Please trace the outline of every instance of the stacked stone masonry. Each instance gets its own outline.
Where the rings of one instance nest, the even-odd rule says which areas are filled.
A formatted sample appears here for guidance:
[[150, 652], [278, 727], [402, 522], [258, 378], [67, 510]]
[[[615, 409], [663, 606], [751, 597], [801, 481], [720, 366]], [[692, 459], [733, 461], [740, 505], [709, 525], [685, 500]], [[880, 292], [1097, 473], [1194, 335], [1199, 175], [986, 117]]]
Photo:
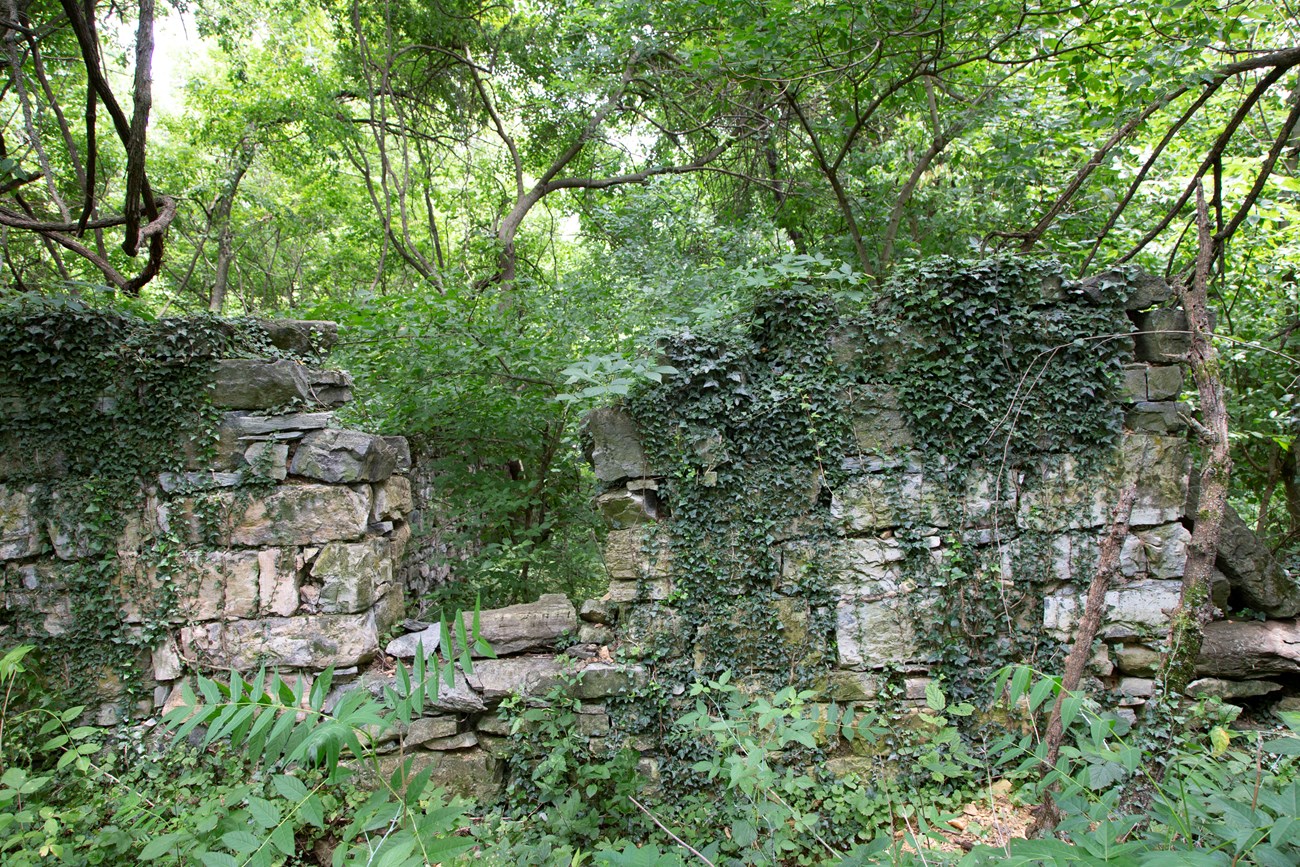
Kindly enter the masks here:
[[[1017, 628], [1069, 642], [1080, 616], [1086, 585], [1098, 566], [1101, 543], [1123, 484], [1137, 476], [1139, 492], [1121, 554], [1120, 574], [1107, 595], [1102, 630], [1103, 651], [1090, 663], [1095, 682], [1117, 693], [1120, 705], [1137, 708], [1151, 695], [1159, 651], [1179, 596], [1195, 509], [1195, 474], [1187, 420], [1191, 410], [1178, 399], [1190, 385], [1181, 363], [1189, 346], [1186, 320], [1164, 280], [1144, 276], [1127, 280], [1129, 317], [1134, 326], [1133, 351], [1112, 398], [1123, 409], [1124, 437], [1102, 469], [1087, 470], [1070, 454], [1048, 454], [1017, 470], [999, 466], [965, 467], [956, 489], [918, 453], [904, 413], [887, 389], [866, 385], [845, 396], [859, 453], [844, 462], [851, 480], [822, 498], [839, 533], [831, 559], [836, 565], [833, 665], [825, 698], [841, 701], [872, 700], [888, 671], [905, 673], [909, 694], [922, 699], [928, 670], [917, 634], [938, 616], [931, 597], [910, 578], [917, 557], [940, 567], [954, 556], [953, 545], [997, 551], [1007, 592], [1033, 584], [1043, 599], [1041, 611]], [[657, 495], [664, 470], [651, 466], [631, 417], [619, 407], [593, 411], [588, 420], [595, 476], [605, 486], [595, 503], [610, 529], [604, 557], [611, 583], [608, 599], [621, 613], [620, 639], [636, 644], [636, 623], [655, 622], [659, 632], [682, 630], [672, 637], [673, 653], [703, 663], [704, 637], [672, 617], [671, 519], [660, 514]], [[1300, 584], [1278, 564], [1238, 515], [1228, 510], [1212, 592], [1221, 610], [1250, 609], [1268, 618], [1211, 622], [1191, 692], [1231, 699], [1292, 692], [1300, 682]], [[787, 575], [798, 571], [807, 559], [806, 545], [794, 527], [778, 552]], [[784, 597], [778, 619], [789, 632], [807, 618], [807, 602]], [[903, 546], [898, 528], [921, 529], [925, 545]], [[1107, 275], [1108, 285], [1126, 282], [1122, 275]], [[1017, 556], [1032, 543], [1034, 556]]]
[[[214, 363], [209, 400], [222, 411], [213, 452], [181, 473], [164, 473], [148, 481], [142, 511], [127, 516], [116, 556], [124, 585], [133, 587], [119, 615], [134, 630], [157, 627], [156, 593], [162, 580], [139, 560], [138, 549], [145, 538], [172, 538], [182, 545], [164, 637], [140, 665], [147, 682], [130, 691], [112, 672], [97, 676], [99, 695], [81, 696], [100, 725], [157, 714], [181, 701], [183, 683], [198, 672], [221, 679], [231, 670], [250, 675], [264, 665], [309, 690], [322, 671], [333, 668], [328, 710], [351, 690], [364, 689], [381, 699], [396, 683], [385, 653], [408, 664], [422, 645], [427, 655], [438, 650], [437, 627], [406, 619], [407, 602], [446, 578], [419, 567], [448, 549], [437, 533], [439, 515], [420, 516], [435, 501], [436, 475], [415, 472], [407, 440], [338, 428], [333, 410], [351, 399], [352, 378], [343, 371], [316, 369], [289, 359], [229, 359]], [[560, 686], [579, 698], [583, 734], [597, 739], [611, 727], [604, 700], [631, 692], [645, 676], [639, 667], [614, 664], [609, 654], [570, 645], [580, 630], [578, 613], [564, 596], [543, 596], [537, 603], [480, 612], [481, 633], [497, 657], [478, 659], [414, 721], [372, 734], [385, 778], [407, 757], [418, 771], [432, 766], [434, 783], [470, 797], [488, 798], [499, 789], [509, 725], [497, 712], [507, 695], [538, 699]], [[60, 635], [73, 628], [74, 605], [58, 578], [58, 563], [94, 559], [77, 527], [66, 525], [57, 501], [40, 508], [40, 484], [13, 483], [6, 468], [37, 462], [40, 456], [5, 454], [0, 469], [0, 603], [7, 611], [0, 623], [0, 642]], [[274, 345], [304, 355], [328, 349], [337, 331], [332, 322], [265, 322]], [[414, 524], [427, 530], [406, 555]], [[148, 696], [128, 708], [127, 695]]]
[[[205, 461], [192, 460], [188, 472], [164, 473], [147, 483], [143, 511], [127, 516], [117, 556], [122, 583], [132, 588], [120, 616], [138, 629], [158, 616], [151, 603], [164, 579], [175, 593], [167, 634], [144, 667], [151, 676], [152, 700], [143, 700], [134, 712], [147, 714], [171, 701], [186, 671], [255, 670], [260, 664], [309, 675], [332, 665], [344, 670], [367, 663], [378, 654], [380, 637], [404, 616], [404, 588], [393, 578], [409, 534], [406, 520], [413, 507], [406, 440], [337, 428], [332, 409], [351, 400], [351, 377], [342, 371], [314, 369], [291, 359], [229, 359], [214, 362], [209, 398], [222, 411], [216, 447]], [[41, 622], [20, 624], [21, 631], [58, 635], [69, 629], [72, 605], [55, 578], [58, 562], [90, 558], [76, 526], [66, 526], [56, 502], [38, 514], [39, 484], [15, 485], [0, 477], [0, 569], [4, 582], [4, 604], [12, 616], [35, 614]], [[329, 347], [336, 331], [332, 322], [269, 323], [272, 341], [288, 349]], [[155, 567], [138, 562], [139, 541], [145, 537], [177, 539], [179, 568], [165, 579], [157, 578]], [[113, 722], [126, 712], [117, 690], [110, 687], [100, 699], [99, 722]]]

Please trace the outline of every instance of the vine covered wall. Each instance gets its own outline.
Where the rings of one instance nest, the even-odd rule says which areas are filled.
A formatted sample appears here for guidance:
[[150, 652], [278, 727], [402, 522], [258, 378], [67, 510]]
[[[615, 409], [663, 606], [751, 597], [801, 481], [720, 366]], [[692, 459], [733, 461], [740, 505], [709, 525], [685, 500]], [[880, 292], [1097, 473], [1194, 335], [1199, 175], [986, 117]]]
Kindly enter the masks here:
[[265, 663], [308, 677], [332, 665], [342, 674], [377, 655], [381, 634], [404, 615], [404, 588], [392, 577], [407, 537], [405, 517], [412, 508], [406, 440], [337, 428], [332, 411], [352, 398], [348, 374], [316, 366], [336, 337], [333, 323], [200, 318], [148, 321], [71, 302], [14, 303], [0, 312], [0, 644], [33, 643], [49, 688], [67, 691], [102, 724], [149, 714], [173, 699], [185, 671], [252, 670]]
[[[811, 688], [827, 703], [922, 703], [934, 685], [950, 698], [987, 701], [991, 673], [1007, 663], [1028, 661], [1047, 671], [1060, 670], [1122, 486], [1136, 478], [1138, 493], [1089, 675], [1120, 713], [1135, 719], [1155, 689], [1154, 674], [1180, 588], [1195, 507], [1188, 504], [1194, 457], [1182, 360], [1188, 344], [1185, 319], [1165, 281], [1135, 272], [1112, 272], [1081, 284], [1066, 280], [1054, 264], [1007, 257], [970, 263], [942, 258], [912, 266], [873, 295], [833, 281], [795, 280], [765, 290], [752, 312], [709, 329], [671, 333], [661, 340], [661, 359], [677, 373], [587, 420], [595, 474], [604, 487], [596, 502], [610, 528], [605, 556], [623, 651], [669, 687], [732, 672], [750, 691], [770, 693], [788, 684]], [[1299, 637], [1300, 588], [1234, 514], [1229, 516], [1215, 588], [1216, 603], [1229, 617], [1210, 626], [1193, 690], [1234, 700], [1293, 691], [1300, 666], [1276, 632]], [[652, 713], [629, 723], [653, 729]]]

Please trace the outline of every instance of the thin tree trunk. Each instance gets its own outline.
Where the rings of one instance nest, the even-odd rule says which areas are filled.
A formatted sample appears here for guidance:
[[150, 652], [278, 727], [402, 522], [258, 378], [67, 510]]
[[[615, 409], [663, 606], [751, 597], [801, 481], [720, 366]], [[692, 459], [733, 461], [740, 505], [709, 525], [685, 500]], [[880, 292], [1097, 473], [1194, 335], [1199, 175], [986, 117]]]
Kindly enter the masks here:
[[1217, 354], [1211, 342], [1208, 306], [1208, 285], [1216, 247], [1211, 230], [1203, 189], [1197, 184], [1198, 253], [1192, 281], [1179, 280], [1178, 290], [1192, 336], [1188, 360], [1197, 388], [1202, 413], [1198, 428], [1205, 445], [1205, 465], [1200, 475], [1198, 500], [1179, 604], [1171, 619], [1168, 646], [1159, 676], [1166, 696], [1180, 695], [1192, 678], [1202, 642], [1204, 626], [1213, 619], [1216, 609], [1210, 597], [1210, 580], [1217, 556], [1218, 542], [1227, 501], [1228, 485], [1232, 464], [1229, 452], [1227, 414]]
[[[1058, 760], [1064, 735], [1063, 704], [1078, 689], [1105, 611], [1105, 595], [1118, 571], [1124, 540], [1128, 535], [1132, 510], [1135, 504], [1140, 476], [1139, 472], [1123, 489], [1115, 509], [1111, 525], [1101, 546], [1098, 568], [1090, 583], [1081, 620], [1076, 631], [1074, 641], [1066, 658], [1061, 687], [1050, 716], [1045, 735], [1047, 751], [1041, 767], [1044, 777], [1051, 772]], [[1054, 802], [1053, 792], [1051, 787], [1044, 792], [1043, 800], [1036, 812], [1032, 836], [1038, 836], [1053, 829], [1059, 821], [1059, 811]]]
[[213, 221], [219, 227], [217, 260], [213, 287], [209, 301], [209, 312], [218, 313], [222, 310], [227, 292], [231, 264], [234, 258], [232, 213], [233, 203], [240, 183], [255, 157], [256, 145], [244, 138], [240, 143], [232, 163], [231, 172], [214, 208]]

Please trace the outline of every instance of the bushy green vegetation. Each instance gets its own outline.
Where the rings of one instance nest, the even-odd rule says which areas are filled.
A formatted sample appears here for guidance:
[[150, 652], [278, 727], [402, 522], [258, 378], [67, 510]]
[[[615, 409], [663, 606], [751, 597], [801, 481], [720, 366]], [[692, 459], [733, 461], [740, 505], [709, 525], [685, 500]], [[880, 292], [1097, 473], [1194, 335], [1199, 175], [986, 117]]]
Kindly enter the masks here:
[[[1015, 864], [1282, 865], [1299, 856], [1300, 718], [1288, 716], [1289, 734], [1233, 731], [1229, 710], [1213, 702], [1178, 711], [1139, 731], [1081, 696], [1066, 697], [1067, 745], [1055, 767], [1043, 768], [1044, 750], [1031, 726], [1059, 691], [1059, 682], [1019, 667], [998, 675], [1005, 707], [1017, 708], [1027, 733], [994, 734], [979, 742], [961, 739], [953, 721], [988, 710], [952, 702], [933, 684], [922, 708], [865, 713], [813, 703], [813, 694], [787, 688], [768, 699], [750, 697], [724, 675], [698, 683], [679, 701], [673, 734], [698, 744], [691, 779], [651, 786], [635, 774], [633, 755], [623, 749], [602, 760], [582, 754], [575, 739], [572, 701], [561, 686], [542, 705], [505, 707], [513, 729], [509, 785], [499, 804], [471, 805], [428, 787], [428, 775], [400, 767], [389, 777], [376, 777], [371, 741], [437, 694], [440, 668], [407, 670], [382, 701], [359, 689], [326, 714], [323, 709], [330, 678], [323, 675], [307, 694], [266, 673], [222, 684], [204, 678], [160, 730], [122, 730], [114, 734], [74, 724], [80, 708], [46, 709], [30, 694], [23, 646], [0, 659], [6, 765], [0, 770], [0, 847], [7, 865], [189, 863], [209, 865], [368, 864], [715, 865]], [[1033, 805], [1050, 786], [1063, 816], [1052, 838], [978, 844], [965, 853], [951, 843], [964, 804], [991, 802], [1001, 790], [1016, 804]], [[842, 740], [863, 745], [866, 760], [845, 777], [829, 774], [824, 752]]]

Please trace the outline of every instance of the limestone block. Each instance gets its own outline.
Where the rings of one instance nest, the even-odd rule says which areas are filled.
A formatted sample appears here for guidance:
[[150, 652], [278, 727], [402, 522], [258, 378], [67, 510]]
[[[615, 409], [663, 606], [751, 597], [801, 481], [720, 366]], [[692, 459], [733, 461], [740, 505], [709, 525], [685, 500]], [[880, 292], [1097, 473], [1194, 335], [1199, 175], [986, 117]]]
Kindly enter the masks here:
[[31, 500], [34, 489], [0, 485], [0, 561], [24, 558], [40, 553], [41, 541], [38, 523], [33, 513]]
[[[1135, 473], [1140, 473], [1138, 496], [1129, 522], [1133, 527], [1160, 525], [1179, 520], [1185, 513], [1191, 464], [1189, 445], [1182, 437], [1133, 435], [1125, 438], [1122, 453], [1125, 481]], [[1111, 501], [1119, 499], [1116, 492]]]
[[164, 493], [174, 493], [180, 491], [196, 491], [235, 487], [243, 481], [242, 473], [226, 471], [202, 471], [198, 472], [172, 473], [165, 472], [158, 475], [158, 484]]
[[1180, 523], [1172, 523], [1134, 532], [1134, 536], [1139, 539], [1143, 547], [1148, 572], [1151, 578], [1162, 579], [1181, 578], [1184, 572], [1187, 558], [1187, 547], [1191, 537], [1190, 532]]
[[213, 405], [234, 409], [260, 409], [276, 407], [296, 401], [306, 401], [310, 399], [309, 381], [305, 366], [291, 360], [224, 359], [214, 362], [210, 398]]
[[405, 587], [399, 580], [388, 585], [387, 589], [383, 591], [375, 606], [372, 610], [375, 616], [377, 628], [381, 634], [390, 633], [396, 625], [402, 622], [406, 615], [406, 608]]
[[299, 603], [298, 573], [295, 554], [292, 549], [265, 549], [257, 552], [258, 566], [258, 613], [262, 615], [291, 616], [297, 611]]
[[222, 428], [229, 431], [237, 438], [263, 436], [278, 434], [300, 434], [304, 432], [327, 428], [333, 421], [336, 415], [332, 412], [302, 412], [284, 413], [271, 416], [244, 412], [229, 412], [223, 417]]
[[547, 655], [523, 656], [499, 659], [483, 659], [475, 662], [473, 673], [466, 676], [467, 681], [482, 697], [485, 702], [491, 706], [512, 695], [529, 696], [541, 696], [562, 682], [560, 678], [566, 667], [554, 656]]
[[279, 486], [263, 497], [255, 497], [246, 503], [234, 493], [217, 493], [219, 511], [229, 517], [217, 531], [222, 544], [252, 547], [319, 544], [332, 541], [357, 539], [365, 534], [370, 510], [369, 497], [345, 487], [326, 485], [305, 484]]
[[1119, 397], [1123, 402], [1134, 403], [1150, 401], [1156, 402], [1176, 400], [1181, 395], [1184, 377], [1184, 370], [1181, 364], [1161, 365], [1142, 364], [1127, 365], [1124, 369], [1122, 384]]
[[1160, 434], [1180, 434], [1186, 430], [1187, 424], [1183, 417], [1190, 414], [1190, 405], [1173, 401], [1139, 401], [1125, 413], [1125, 426], [1131, 431]]
[[586, 701], [597, 700], [631, 693], [645, 682], [646, 674], [643, 666], [608, 663], [593, 663], [588, 665], [579, 672], [578, 681], [572, 688], [572, 693], [575, 698]]
[[612, 483], [629, 478], [642, 478], [654, 475], [643, 448], [635, 422], [625, 409], [617, 407], [595, 409], [586, 416], [585, 425], [592, 439], [593, 445], [589, 458], [592, 462], [597, 479], [605, 483]]
[[261, 664], [318, 671], [330, 666], [347, 667], [369, 661], [378, 651], [378, 636], [373, 612], [360, 614], [320, 615], [217, 622], [184, 626], [180, 632], [180, 651], [185, 659], [200, 666], [233, 668], [240, 671], [253, 671]]
[[407, 547], [412, 537], [412, 530], [408, 523], [403, 522], [395, 527], [388, 538], [390, 546], [390, 556], [395, 564], [401, 564]]
[[624, 529], [654, 522], [658, 517], [658, 506], [657, 493], [653, 490], [642, 489], [632, 492], [625, 487], [599, 495], [596, 500], [596, 507], [607, 525], [614, 529]]
[[13, 613], [25, 613], [22, 624], [25, 631], [37, 627], [40, 631], [52, 636], [62, 635], [72, 628], [74, 621], [67, 589], [55, 564], [45, 560], [34, 563], [7, 566], [4, 573], [4, 607]]
[[1147, 677], [1155, 675], [1159, 668], [1161, 661], [1160, 653], [1148, 647], [1138, 644], [1126, 644], [1115, 649], [1115, 660], [1118, 667], [1122, 672], [1128, 675], [1143, 676]]
[[[913, 589], [910, 584], [905, 585], [901, 569], [898, 564], [906, 558], [906, 553], [896, 539], [848, 539], [840, 549], [841, 557], [837, 560], [836, 590], [843, 598], [864, 598], [885, 595], [901, 595]], [[798, 553], [789, 550], [783, 560], [783, 570], [800, 569]]]
[[1022, 529], [1053, 532], [1108, 526], [1122, 484], [1136, 474], [1140, 475], [1138, 494], [1129, 523], [1135, 527], [1159, 525], [1179, 520], [1184, 515], [1190, 469], [1190, 455], [1187, 442], [1179, 437], [1134, 434], [1125, 437], [1119, 452], [1116, 466], [1086, 474], [1072, 455], [1060, 455], [1046, 458], [1026, 473], [1016, 518], [1017, 525]]
[[321, 405], [335, 407], [342, 406], [352, 400], [352, 391], [353, 379], [346, 371], [335, 370], [308, 369], [309, 390], [312, 401]]
[[[536, 602], [479, 612], [480, 634], [498, 656], [553, 648], [560, 636], [577, 628], [577, 615], [573, 606], [563, 594], [546, 594]], [[390, 655], [405, 659], [413, 658], [418, 644], [422, 642], [426, 652], [438, 646], [440, 626], [435, 624], [423, 630], [402, 636], [389, 643], [385, 651]], [[472, 618], [472, 613], [464, 613], [463, 618], [468, 633]]]
[[831, 511], [832, 520], [847, 533], [868, 533], [898, 526], [906, 520], [937, 526], [947, 526], [947, 517], [939, 506], [947, 499], [947, 491], [933, 484], [928, 485], [920, 470], [909, 470], [899, 473], [878, 473], [865, 476], [839, 488], [832, 494]]
[[643, 551], [643, 535], [640, 527], [613, 531], [608, 534], [604, 551], [605, 566], [612, 580], [635, 581], [642, 579], [661, 579], [669, 577], [671, 566], [671, 554], [666, 541], [659, 545], [659, 550], [649, 553]]
[[181, 660], [172, 637], [168, 637], [157, 647], [152, 652], [151, 660], [153, 676], [156, 681], [169, 682], [177, 679], [182, 675]]
[[244, 459], [251, 475], [282, 482], [287, 476], [288, 456], [289, 448], [287, 442], [259, 441], [250, 444], [244, 451]]
[[324, 429], [307, 434], [296, 450], [290, 468], [291, 474], [332, 483], [376, 482], [387, 479], [395, 470], [397, 455], [384, 438], [359, 432], [334, 429]]
[[839, 702], [872, 700], [876, 698], [885, 684], [885, 678], [878, 674], [848, 670], [833, 670], [829, 673], [824, 697]]
[[672, 658], [685, 656], [689, 649], [694, 630], [682, 614], [670, 606], [653, 603], [633, 606], [624, 619], [619, 632], [625, 648], [641, 657], [661, 655]]
[[435, 716], [433, 717], [422, 717], [412, 720], [408, 728], [405, 739], [408, 744], [423, 744], [428, 741], [451, 737], [457, 734], [458, 722], [456, 718], [451, 716]]
[[[1169, 615], [1177, 606], [1181, 592], [1181, 581], [1151, 579], [1125, 583], [1106, 592], [1103, 620], [1103, 633], [1106, 637], [1120, 638], [1140, 635], [1144, 633], [1163, 634], [1168, 629]], [[1085, 595], [1081, 589], [1073, 587], [1059, 590], [1044, 597], [1044, 628], [1067, 638], [1072, 635], [1081, 615]]]
[[1174, 290], [1162, 276], [1140, 272], [1128, 281], [1128, 294], [1125, 309], [1131, 311], [1140, 310], [1168, 301], [1174, 297]]
[[599, 645], [609, 645], [614, 643], [617, 637], [613, 627], [588, 623], [582, 623], [579, 627], [577, 635], [579, 643], [585, 643]]
[[1197, 698], [1217, 698], [1227, 701], [1263, 696], [1283, 689], [1282, 684], [1273, 681], [1261, 680], [1235, 681], [1216, 678], [1200, 678], [1188, 684], [1184, 694]]
[[1231, 620], [1215, 621], [1205, 626], [1203, 644], [1196, 666], [1197, 675], [1231, 679], [1256, 679], [1300, 673], [1300, 620]]
[[395, 453], [396, 457], [395, 471], [399, 473], [405, 473], [411, 470], [413, 465], [409, 443], [406, 437], [400, 436], [384, 436], [383, 439]]
[[178, 614], [189, 621], [205, 621], [226, 618], [250, 618], [258, 615], [260, 590], [259, 581], [259, 551], [209, 551], [191, 553], [178, 590]]
[[1138, 360], [1159, 363], [1173, 363], [1183, 359], [1190, 348], [1190, 337], [1188, 322], [1183, 310], [1175, 308], [1159, 308], [1134, 315], [1138, 331], [1135, 341], [1136, 356]]
[[372, 522], [380, 522], [388, 520], [400, 520], [413, 510], [413, 499], [410, 481], [405, 476], [395, 475], [384, 481], [373, 485], [373, 503], [371, 517]]
[[607, 625], [613, 624], [617, 619], [617, 609], [606, 601], [591, 599], [583, 601], [580, 607], [579, 614], [580, 619], [588, 623]]
[[917, 642], [911, 609], [916, 608], [916, 597], [909, 599], [896, 597], [865, 601], [845, 600], [837, 604], [836, 621], [836, 641], [839, 666], [846, 668], [864, 667], [877, 668], [914, 661], [920, 658], [921, 652]]
[[273, 346], [285, 351], [304, 356], [327, 352], [337, 341], [338, 326], [335, 322], [321, 320], [269, 319], [262, 319], [258, 323]]
[[664, 601], [672, 595], [672, 581], [665, 579], [638, 581], [632, 580], [615, 580], [610, 581], [607, 597], [608, 602], [617, 604], [644, 601]]
[[356, 543], [331, 542], [322, 547], [311, 568], [312, 580], [320, 585], [320, 592], [317, 602], [318, 610], [323, 613], [356, 613], [371, 608], [378, 596], [392, 581], [393, 567], [388, 540], [371, 539]]

